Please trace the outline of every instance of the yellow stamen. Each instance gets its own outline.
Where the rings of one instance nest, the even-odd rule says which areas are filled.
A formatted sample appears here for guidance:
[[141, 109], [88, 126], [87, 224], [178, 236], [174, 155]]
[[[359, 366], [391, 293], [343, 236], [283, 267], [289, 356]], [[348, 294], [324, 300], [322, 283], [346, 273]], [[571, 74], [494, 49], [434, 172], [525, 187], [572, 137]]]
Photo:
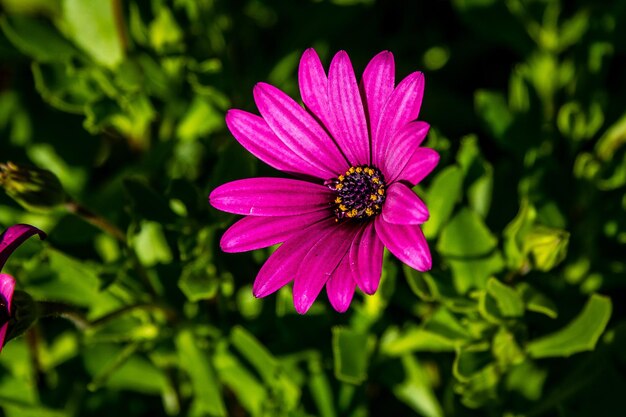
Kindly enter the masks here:
[[360, 173], [364, 170], [360, 167], [356, 167], [355, 171], [357, 172], [355, 173]]
[[378, 184], [380, 181], [378, 177], [373, 177], [372, 180], [373, 183]]
[[354, 217], [358, 214], [358, 210], [356, 209], [354, 209], [350, 212], [351, 216], [349, 217]]
[[335, 203], [338, 204], [342, 202], [342, 201], [341, 197], [338, 197], [335, 199]]
[[344, 212], [347, 211], [347, 207], [343, 204], [340, 204], [339, 207], [340, 210]]
[[348, 174], [351, 174], [355, 172], [355, 168], [354, 167], [350, 167], [349, 171], [348, 169]]
[[375, 201], [379, 198], [375, 195], [377, 194], [371, 194], [370, 196], [370, 200]]
[[377, 191], [378, 194], [380, 195], [384, 195], [384, 190], [383, 188], [379, 188]]
[[335, 185], [335, 189], [337, 190], [341, 190], [343, 188], [343, 184], [339, 183]]
[[340, 175], [339, 174], [338, 179], [340, 182], [344, 180], [345, 178], [345, 176], [344, 175]]
[[368, 216], [372, 216], [374, 212], [371, 208], [367, 207], [369, 208], [366, 208], [365, 212], [367, 215]]

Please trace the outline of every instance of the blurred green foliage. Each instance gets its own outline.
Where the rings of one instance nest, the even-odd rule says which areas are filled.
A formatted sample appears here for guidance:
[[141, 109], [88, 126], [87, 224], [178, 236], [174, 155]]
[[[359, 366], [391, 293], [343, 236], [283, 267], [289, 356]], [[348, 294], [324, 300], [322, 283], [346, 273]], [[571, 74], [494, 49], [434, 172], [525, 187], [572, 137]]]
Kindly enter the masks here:
[[[47, 242], [30, 241], [15, 254], [5, 269], [17, 277], [19, 287], [52, 312], [61, 302], [73, 306], [60, 320], [44, 317], [26, 333], [8, 343], [0, 356], [0, 413], [9, 417], [106, 415], [273, 416], [359, 417], [384, 415], [455, 416], [620, 416], [626, 384], [626, 215], [626, 2], [621, 0], [460, 0], [448, 1], [300, 0], [0, 0], [0, 161], [50, 170], [61, 182], [65, 195], [51, 207], [0, 192], [0, 225], [28, 222], [49, 232]], [[435, 258], [432, 272], [419, 274], [388, 256], [380, 290], [372, 297], [357, 295], [347, 314], [336, 314], [323, 299], [305, 317], [295, 314], [288, 287], [261, 301], [251, 295], [251, 283], [269, 251], [232, 255], [220, 253], [217, 239], [234, 218], [209, 208], [205, 197], [214, 186], [233, 179], [276, 174], [246, 153], [224, 128], [224, 111], [231, 107], [254, 110], [251, 91], [255, 81], [270, 81], [297, 98], [296, 66], [302, 50], [313, 45], [327, 62], [336, 50], [347, 49], [359, 73], [374, 53], [387, 48], [395, 54], [398, 78], [421, 68], [428, 82], [421, 117], [433, 126], [427, 144], [442, 154], [440, 166], [416, 191], [425, 198], [433, 215], [424, 228]]]

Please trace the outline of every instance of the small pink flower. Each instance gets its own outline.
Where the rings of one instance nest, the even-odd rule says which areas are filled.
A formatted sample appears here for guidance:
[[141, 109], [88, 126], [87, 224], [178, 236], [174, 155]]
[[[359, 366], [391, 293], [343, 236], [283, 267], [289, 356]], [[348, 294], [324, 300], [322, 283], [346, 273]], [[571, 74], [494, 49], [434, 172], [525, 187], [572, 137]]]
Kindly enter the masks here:
[[[0, 236], [0, 272], [13, 251], [27, 239], [35, 234], [39, 234], [42, 239], [46, 237], [45, 233], [31, 225], [19, 224], [8, 228]], [[8, 326], [8, 322], [11, 316], [11, 306], [15, 285], [15, 281], [13, 277], [7, 274], [0, 273], [0, 351], [2, 350]]]
[[246, 216], [228, 229], [221, 239], [221, 249], [227, 252], [243, 252], [283, 243], [264, 264], [254, 282], [253, 290], [255, 297], [265, 297], [292, 281], [295, 309], [302, 314], [307, 311], [325, 284], [330, 303], [339, 312], [347, 311], [357, 285], [366, 294], [375, 294], [381, 277], [384, 246], [406, 264], [420, 271], [430, 270], [432, 261], [428, 245], [420, 227], [429, 217], [428, 209], [411, 188], [431, 172], [439, 161], [439, 156], [434, 150], [420, 147], [429, 130], [428, 123], [417, 121], [424, 91], [424, 78], [422, 72], [413, 72], [395, 86], [393, 55], [386, 50], [375, 56], [366, 67], [359, 87], [348, 54], [341, 50], [334, 56], [327, 76], [318, 56], [313, 49], [307, 49], [301, 59], [299, 69], [299, 86], [306, 110], [276, 87], [263, 83], [256, 84], [253, 93], [261, 117], [241, 110], [230, 110], [226, 117], [227, 126], [240, 144], [266, 164], [299, 178], [253, 178], [230, 182], [215, 189], [209, 197], [210, 203], [219, 210]]

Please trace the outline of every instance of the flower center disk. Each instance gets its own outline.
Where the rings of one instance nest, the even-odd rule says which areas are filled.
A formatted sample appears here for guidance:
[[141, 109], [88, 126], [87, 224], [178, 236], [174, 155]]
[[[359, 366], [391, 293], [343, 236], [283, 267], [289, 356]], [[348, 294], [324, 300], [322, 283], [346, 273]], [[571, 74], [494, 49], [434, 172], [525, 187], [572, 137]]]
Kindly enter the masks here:
[[346, 173], [326, 182], [327, 186], [336, 193], [336, 197], [333, 203], [336, 221], [348, 219], [354, 219], [358, 220], [370, 218], [380, 213], [385, 199], [385, 192], [386, 186], [384, 177], [380, 171], [376, 168], [365, 165], [351, 167]]

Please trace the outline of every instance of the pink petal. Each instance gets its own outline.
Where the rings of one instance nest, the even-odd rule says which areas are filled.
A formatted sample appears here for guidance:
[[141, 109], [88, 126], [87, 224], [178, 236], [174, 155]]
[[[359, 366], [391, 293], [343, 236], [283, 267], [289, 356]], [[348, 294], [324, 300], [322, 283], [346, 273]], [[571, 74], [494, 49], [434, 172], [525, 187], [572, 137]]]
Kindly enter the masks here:
[[[9, 275], [0, 273], [0, 301], [2, 301], [3, 306], [0, 306], [0, 308], [6, 308], [10, 315], [11, 310], [11, 306], [15, 285], [15, 280]], [[0, 326], [0, 352], [2, 349], [8, 327], [8, 322]]]
[[332, 60], [330, 67], [328, 80], [330, 100], [330, 104], [335, 113], [337, 128], [332, 134], [352, 165], [365, 165], [370, 163], [369, 136], [361, 97], [352, 65], [346, 51], [339, 51]]
[[328, 91], [328, 80], [322, 64], [319, 57], [313, 48], [308, 48], [302, 55], [299, 66], [298, 78], [301, 95], [303, 102], [312, 113], [322, 121], [331, 132], [334, 130], [335, 122], [335, 118], [334, 113], [330, 111]]
[[37, 233], [41, 239], [45, 239], [46, 235], [44, 232], [33, 226], [24, 224], [17, 224], [6, 229], [0, 236], [0, 270], [2, 269], [8, 258], [13, 252], [19, 246], [27, 239]]
[[438, 153], [434, 150], [429, 148], [418, 148], [413, 154], [406, 165], [399, 174], [397, 180], [400, 181], [405, 181], [412, 185], [417, 184], [431, 172], [435, 168], [438, 163], [440, 158]]
[[413, 190], [401, 183], [393, 183], [387, 188], [386, 198], [383, 209], [382, 214], [383, 219], [388, 223], [397, 224], [412, 225], [421, 224], [427, 221], [429, 217], [429, 212], [424, 202], [417, 196]]
[[346, 223], [335, 225], [330, 233], [323, 236], [313, 245], [305, 257], [301, 261], [300, 267], [296, 275], [293, 288], [294, 305], [298, 313], [302, 314], [306, 313], [315, 300], [324, 285], [341, 260], [346, 254], [354, 237], [356, 230], [354, 226]]
[[389, 251], [404, 263], [413, 268], [419, 271], [426, 271], [431, 269], [432, 265], [432, 261], [430, 251], [427, 242], [419, 225], [397, 225], [386, 222], [382, 216], [377, 216], [375, 220], [375, 226], [378, 236]]
[[350, 265], [350, 258], [348, 254], [346, 254], [328, 280], [326, 284], [326, 289], [329, 301], [336, 311], [342, 313], [346, 311], [350, 305], [355, 291], [356, 284], [353, 277]]
[[395, 67], [393, 54], [388, 51], [383, 51], [378, 54], [369, 62], [364, 71], [362, 79], [362, 86], [367, 105], [366, 112], [367, 113], [370, 127], [370, 132], [376, 132], [378, 127], [383, 107], [391, 95], [394, 89], [395, 79]]
[[241, 110], [233, 109], [227, 112], [226, 117], [226, 123], [229, 129], [235, 138], [240, 144], [257, 158], [276, 169], [286, 172], [309, 175], [320, 178], [327, 179], [326, 172], [312, 165], [305, 161], [297, 155], [277, 137], [270, 128], [265, 120], [259, 116]]
[[405, 125], [395, 134], [390, 138], [389, 143], [382, 167], [381, 167], [387, 183], [395, 181], [398, 176], [405, 167], [413, 154], [419, 147], [427, 135], [430, 127], [427, 123], [420, 121], [415, 121]]
[[352, 244], [349, 254], [351, 267], [354, 279], [361, 290], [367, 294], [374, 294], [377, 290], [379, 285], [382, 271], [384, 246], [376, 233], [374, 223], [370, 223], [361, 229], [360, 233]]
[[260, 216], [288, 216], [317, 211], [328, 207], [333, 198], [332, 192], [325, 186], [299, 180], [280, 178], [249, 178], [230, 182], [220, 186], [213, 190], [209, 197], [210, 204], [217, 209], [227, 212], [236, 214]]
[[284, 144], [300, 157], [324, 172], [327, 178], [333, 178], [350, 167], [337, 146], [318, 122], [296, 102], [280, 90], [268, 84], [258, 83], [254, 89], [254, 98], [261, 114], [275, 134], [281, 139]]
[[372, 144], [374, 165], [381, 166], [388, 148], [390, 139], [398, 130], [411, 121], [415, 120], [418, 116], [422, 100], [424, 88], [424, 75], [420, 72], [414, 72], [401, 81], [393, 92], [384, 106], [379, 125], [373, 135]]
[[301, 231], [312, 224], [330, 217], [331, 213], [327, 210], [323, 210], [314, 212], [301, 214], [296, 216], [276, 217], [257, 217], [249, 216], [240, 220], [230, 227], [224, 234], [221, 239], [220, 244], [222, 251], [230, 253], [243, 252], [271, 246], [283, 242], [295, 233]]
[[333, 232], [336, 225], [334, 221], [331, 220], [323, 222], [317, 223], [292, 236], [281, 245], [267, 260], [258, 273], [253, 286], [253, 292], [254, 296], [259, 298], [264, 297], [276, 291], [293, 280], [301, 264], [303, 259], [312, 247], [318, 242]]

